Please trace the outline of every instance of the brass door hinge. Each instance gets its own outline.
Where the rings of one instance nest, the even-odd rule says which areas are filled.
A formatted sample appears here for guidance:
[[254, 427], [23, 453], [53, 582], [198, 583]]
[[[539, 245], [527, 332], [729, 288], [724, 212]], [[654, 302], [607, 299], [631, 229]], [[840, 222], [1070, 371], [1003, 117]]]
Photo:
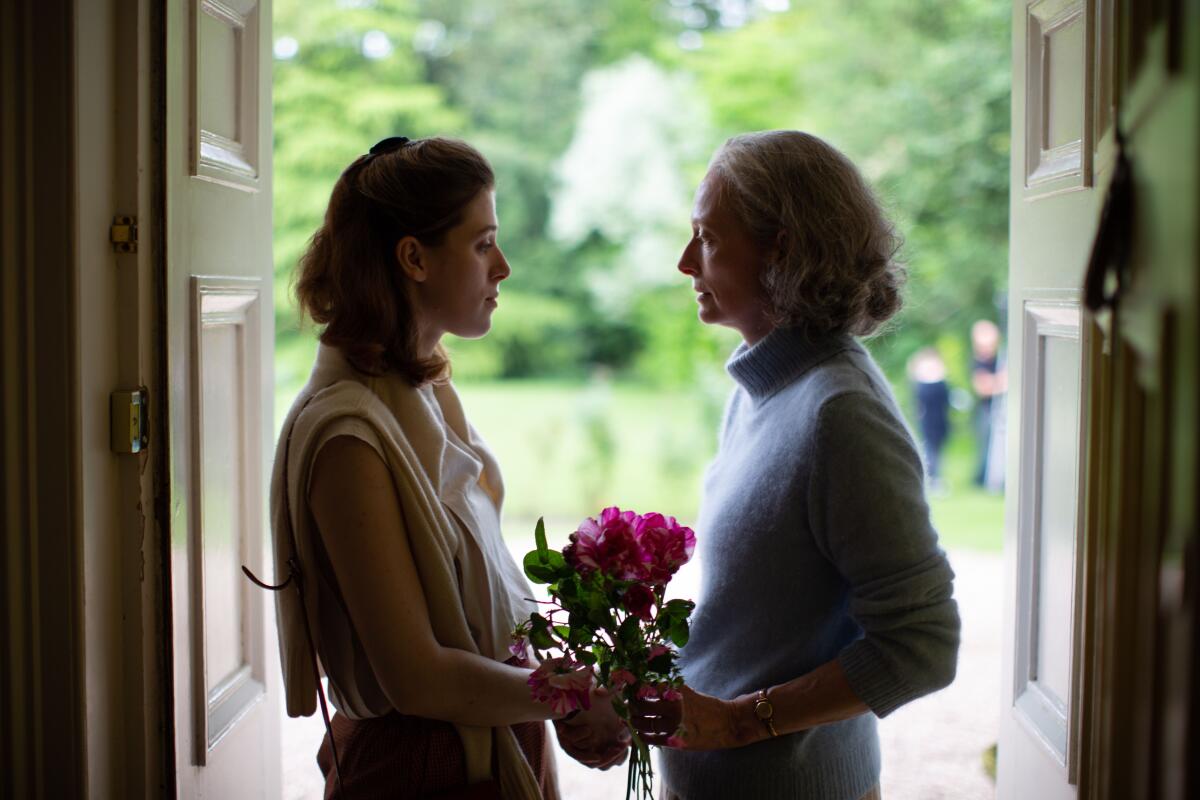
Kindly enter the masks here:
[[119, 215], [114, 217], [110, 230], [110, 240], [114, 252], [121, 254], [136, 253], [138, 236], [136, 217]]

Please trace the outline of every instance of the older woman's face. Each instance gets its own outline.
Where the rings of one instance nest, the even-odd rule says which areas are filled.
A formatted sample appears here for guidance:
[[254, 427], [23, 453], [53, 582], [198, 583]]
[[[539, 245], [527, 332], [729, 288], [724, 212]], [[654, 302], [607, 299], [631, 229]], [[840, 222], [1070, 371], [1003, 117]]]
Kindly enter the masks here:
[[697, 292], [698, 316], [703, 323], [724, 325], [738, 330], [748, 344], [753, 344], [767, 334], [772, 327], [766, 312], [767, 307], [759, 276], [764, 264], [764, 254], [737, 217], [727, 206], [720, 191], [722, 178], [711, 173], [702, 182], [696, 192], [692, 216], [692, 238], [684, 249], [678, 264], [679, 271], [691, 278], [693, 289]]

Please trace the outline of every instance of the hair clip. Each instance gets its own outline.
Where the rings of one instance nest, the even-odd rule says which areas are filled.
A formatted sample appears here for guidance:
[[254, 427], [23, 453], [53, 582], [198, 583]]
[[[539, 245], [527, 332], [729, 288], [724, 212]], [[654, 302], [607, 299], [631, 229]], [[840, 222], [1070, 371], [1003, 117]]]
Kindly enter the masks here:
[[398, 136], [394, 136], [383, 139], [370, 148], [369, 155], [377, 155], [392, 152], [401, 148], [411, 141], [408, 137]]

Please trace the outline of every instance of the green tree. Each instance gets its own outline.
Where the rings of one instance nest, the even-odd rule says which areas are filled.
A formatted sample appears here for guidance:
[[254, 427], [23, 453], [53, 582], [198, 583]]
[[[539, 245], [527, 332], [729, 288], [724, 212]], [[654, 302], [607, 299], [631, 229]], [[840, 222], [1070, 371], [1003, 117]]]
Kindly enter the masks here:
[[[1009, 88], [1007, 4], [994, 0], [808, 0], [791, 4], [751, 0], [323, 0], [317, 3], [278, 0], [276, 12], [275, 135], [277, 297], [285, 301], [293, 265], [318, 223], [338, 172], [373, 142], [387, 135], [457, 134], [479, 146], [496, 166], [502, 243], [513, 267], [491, 337], [452, 345], [463, 374], [480, 376], [579, 375], [591, 365], [605, 365], [664, 382], [688, 381], [724, 359], [729, 339], [699, 326], [685, 280], [674, 277], [675, 252], [687, 236], [686, 209], [710, 153], [733, 132], [796, 126], [830, 139], [860, 165], [893, 213], [905, 238], [910, 274], [907, 310], [872, 346], [894, 378], [913, 349], [954, 332], [962, 339], [974, 318], [993, 315], [1006, 271]], [[678, 109], [702, 109], [709, 123], [673, 129], [636, 104], [598, 103], [584, 92], [646, 58], [680, 95]], [[297, 337], [293, 309], [282, 301], [278, 317], [281, 381], [295, 383], [303, 370], [311, 337]], [[596, 136], [600, 118], [617, 136]], [[658, 287], [637, 277], [650, 274], [664, 278]], [[617, 94], [647, 89], [634, 80]], [[631, 166], [641, 171], [626, 179], [618, 172]], [[668, 164], [662, 176], [646, 165]], [[675, 229], [666, 208], [681, 216]]]
[[901, 375], [904, 361], [919, 345], [935, 342], [942, 331], [953, 328], [963, 337], [973, 319], [996, 316], [997, 295], [1004, 290], [1007, 265], [1009, 110], [1009, 6], [996, 0], [965, 0], [949, 4], [933, 0], [811, 0], [788, 12], [762, 16], [734, 30], [720, 29], [719, 20], [707, 28], [699, 51], [661, 48], [664, 59], [698, 75], [721, 135], [770, 128], [800, 128], [830, 140], [860, 165], [891, 211], [907, 241], [903, 254], [909, 266], [908, 308], [872, 346], [894, 379]]
[[424, 79], [424, 66], [410, 45], [418, 23], [415, 3], [399, 1], [378, 5], [363, 3], [311, 3], [298, 0], [276, 0], [274, 15], [276, 54], [274, 76], [274, 238], [278, 382], [293, 388], [304, 380], [311, 357], [312, 337], [299, 335], [298, 318], [289, 292], [293, 270], [306, 242], [321, 222], [332, 186], [345, 166], [380, 139], [400, 132], [413, 137], [462, 128], [464, 116], [449, 107], [444, 89]]

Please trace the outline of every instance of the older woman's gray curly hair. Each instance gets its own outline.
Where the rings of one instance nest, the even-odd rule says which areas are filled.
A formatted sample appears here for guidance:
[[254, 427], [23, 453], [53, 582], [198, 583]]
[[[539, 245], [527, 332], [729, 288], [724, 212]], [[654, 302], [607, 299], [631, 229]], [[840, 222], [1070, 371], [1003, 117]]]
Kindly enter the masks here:
[[799, 131], [770, 131], [739, 135], [728, 140], [712, 159], [709, 173], [720, 177], [719, 192], [764, 251], [772, 254], [761, 274], [772, 322], [779, 327], [802, 326], [814, 331], [870, 335], [900, 309], [905, 269], [895, 258], [902, 240], [855, 166], [841, 153], [819, 138]]

